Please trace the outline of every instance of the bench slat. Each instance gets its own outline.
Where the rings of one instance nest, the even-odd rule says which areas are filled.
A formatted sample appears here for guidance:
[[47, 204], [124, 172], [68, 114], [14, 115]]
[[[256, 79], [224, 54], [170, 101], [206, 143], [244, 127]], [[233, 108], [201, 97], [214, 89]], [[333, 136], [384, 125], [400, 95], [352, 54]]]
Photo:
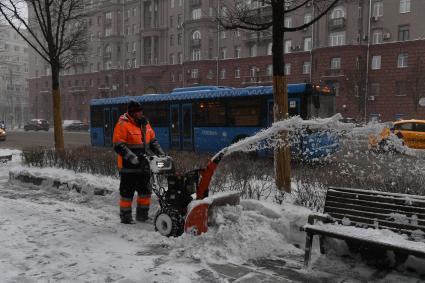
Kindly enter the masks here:
[[346, 196], [334, 196], [328, 195], [326, 198], [325, 205], [326, 207], [326, 201], [330, 201], [341, 202], [345, 203], [352, 204], [367, 206], [378, 208], [381, 208], [399, 210], [401, 214], [403, 211], [406, 212], [418, 214], [425, 215], [425, 206], [424, 208], [420, 207], [415, 207], [403, 205], [388, 203], [384, 203], [371, 199], [373, 200], [366, 200], [350, 198]]
[[419, 223], [415, 224], [410, 223], [412, 222], [406, 223], [396, 222], [396, 220], [386, 214], [372, 213], [361, 211], [343, 208], [339, 207], [327, 206], [327, 208], [325, 212], [326, 213], [332, 216], [333, 213], [344, 215], [348, 218], [353, 217], [360, 217], [372, 220], [372, 221], [376, 220], [394, 223], [394, 225], [409, 225], [405, 227], [412, 227], [409, 229], [414, 230], [418, 230], [416, 229], [423, 230], [425, 233], [425, 221], [416, 221]]
[[425, 227], [421, 226], [416, 226], [408, 224], [401, 224], [389, 221], [378, 219], [374, 219], [358, 216], [349, 215], [341, 213], [334, 212], [329, 214], [336, 219], [343, 219], [344, 217], [349, 218], [350, 221], [360, 224], [359, 226], [363, 225], [367, 225], [373, 228], [388, 229], [397, 232], [401, 232], [405, 233], [410, 234], [414, 231], [417, 230], [425, 231]]
[[330, 187], [329, 186], [328, 191], [342, 191], [356, 193], [361, 193], [371, 195], [373, 195], [390, 196], [398, 198], [404, 198], [415, 199], [421, 201], [425, 201], [425, 196], [407, 194], [397, 193], [387, 192], [372, 190], [366, 190], [350, 188], [336, 187]]
[[374, 201], [380, 203], [391, 204], [395, 204], [405, 206], [416, 207], [421, 208], [425, 208], [425, 201], [421, 201], [405, 198], [406, 199], [400, 198], [396, 198], [388, 196], [385, 196], [371, 195], [363, 193], [345, 192], [340, 191], [328, 190], [328, 191], [327, 195], [351, 199], [357, 199], [361, 200]]
[[326, 206], [341, 207], [341, 208], [352, 209], [369, 212], [373, 212], [385, 214], [395, 213], [404, 214], [411, 218], [412, 214], [417, 216], [419, 220], [425, 220], [425, 214], [417, 213], [418, 212], [405, 211], [401, 209], [379, 208], [375, 206], [368, 205], [364, 205], [350, 202], [343, 202], [333, 197], [328, 199], [325, 206], [325, 210], [326, 210]]

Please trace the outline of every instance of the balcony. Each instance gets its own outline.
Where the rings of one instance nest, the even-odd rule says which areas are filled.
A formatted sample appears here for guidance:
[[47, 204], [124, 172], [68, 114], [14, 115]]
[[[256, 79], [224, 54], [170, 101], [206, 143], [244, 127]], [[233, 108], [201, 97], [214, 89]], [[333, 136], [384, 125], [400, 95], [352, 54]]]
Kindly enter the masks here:
[[192, 39], [191, 43], [193, 47], [194, 46], [200, 46], [201, 44], [201, 39]]
[[201, 0], [190, 0], [190, 5], [193, 6], [200, 6], [201, 4]]
[[331, 19], [329, 21], [329, 30], [341, 30], [346, 28], [346, 19], [343, 17], [339, 17], [341, 18], [337, 18]]
[[344, 69], [327, 69], [322, 76], [323, 77], [340, 77], [345, 76], [345, 72]]
[[246, 86], [253, 85], [270, 85], [272, 82], [273, 77], [270, 75], [264, 75], [260, 76], [249, 76], [240, 78], [242, 79], [242, 80], [241, 84]]

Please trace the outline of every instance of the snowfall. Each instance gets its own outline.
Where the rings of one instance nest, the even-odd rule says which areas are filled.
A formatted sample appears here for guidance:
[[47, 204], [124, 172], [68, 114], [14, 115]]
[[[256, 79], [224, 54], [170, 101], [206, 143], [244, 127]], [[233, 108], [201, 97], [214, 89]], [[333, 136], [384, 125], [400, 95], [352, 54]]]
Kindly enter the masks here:
[[[396, 269], [379, 270], [366, 264], [356, 255], [351, 255], [343, 241], [329, 240], [326, 256], [320, 254], [316, 238], [313, 247], [312, 261], [307, 269], [303, 267], [305, 235], [299, 228], [306, 225], [308, 215], [313, 212], [306, 208], [294, 205], [290, 195], [286, 196], [285, 201], [280, 205], [268, 200], [241, 200], [240, 205], [217, 208], [214, 224], [208, 232], [198, 236], [186, 234], [176, 238], [165, 238], [154, 230], [152, 220], [134, 225], [119, 224], [118, 193], [119, 179], [80, 173], [62, 169], [26, 167], [22, 165], [20, 151], [0, 148], [0, 156], [12, 155], [12, 160], [0, 164], [0, 282], [303, 282], [425, 282], [425, 261], [410, 256], [406, 263]], [[23, 174], [40, 177], [48, 180], [39, 185], [30, 185], [9, 177], [10, 174]], [[53, 186], [52, 179], [81, 186], [84, 193]], [[377, 237], [388, 237], [396, 241], [402, 241], [401, 237], [389, 231], [382, 231]], [[94, 188], [105, 188], [113, 193], [103, 196], [93, 194]], [[149, 216], [154, 217], [159, 205], [153, 196], [153, 202]]]

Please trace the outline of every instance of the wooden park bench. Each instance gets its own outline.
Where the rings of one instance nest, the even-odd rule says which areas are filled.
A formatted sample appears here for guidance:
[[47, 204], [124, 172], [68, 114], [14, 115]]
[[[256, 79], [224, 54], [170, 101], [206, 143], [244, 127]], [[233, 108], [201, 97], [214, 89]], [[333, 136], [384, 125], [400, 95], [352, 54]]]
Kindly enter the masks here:
[[[397, 255], [405, 256], [410, 255], [425, 257], [425, 197], [421, 196], [358, 189], [329, 187], [327, 191], [324, 210], [324, 214], [313, 214], [309, 216], [307, 225], [302, 228], [306, 233], [306, 241], [304, 265], [308, 267], [314, 235], [319, 235], [321, 253], [325, 253], [323, 240], [325, 236], [344, 240], [356, 248], [361, 246], [393, 251]], [[396, 233], [385, 231], [381, 229], [387, 229]]]

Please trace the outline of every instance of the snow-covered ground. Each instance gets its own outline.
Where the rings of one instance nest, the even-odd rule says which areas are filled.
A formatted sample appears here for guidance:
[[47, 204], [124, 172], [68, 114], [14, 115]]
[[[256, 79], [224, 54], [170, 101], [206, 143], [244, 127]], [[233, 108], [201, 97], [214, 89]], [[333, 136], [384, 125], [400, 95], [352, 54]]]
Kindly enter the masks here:
[[[305, 224], [310, 210], [293, 205], [287, 201], [282, 206], [265, 201], [243, 200], [239, 206], [222, 208], [216, 212], [216, 226], [200, 236], [183, 235], [177, 238], [164, 238], [154, 231], [152, 223], [141, 223], [134, 225], [119, 224], [118, 209], [118, 180], [54, 169], [21, 168], [19, 151], [0, 150], [0, 155], [13, 154], [13, 160], [0, 166], [0, 282], [370, 282], [419, 282], [419, 274], [405, 271], [378, 271], [366, 265], [354, 257], [341, 256], [346, 249], [337, 249], [322, 257], [315, 249], [312, 266], [306, 270], [302, 268], [303, 262], [305, 235], [298, 229]], [[89, 188], [100, 185], [112, 186], [113, 193], [104, 197], [61, 190], [47, 185], [38, 187], [7, 180], [10, 170], [24, 170], [85, 185]], [[151, 214], [155, 213], [156, 203], [152, 208]], [[334, 246], [345, 246], [340, 241]]]

